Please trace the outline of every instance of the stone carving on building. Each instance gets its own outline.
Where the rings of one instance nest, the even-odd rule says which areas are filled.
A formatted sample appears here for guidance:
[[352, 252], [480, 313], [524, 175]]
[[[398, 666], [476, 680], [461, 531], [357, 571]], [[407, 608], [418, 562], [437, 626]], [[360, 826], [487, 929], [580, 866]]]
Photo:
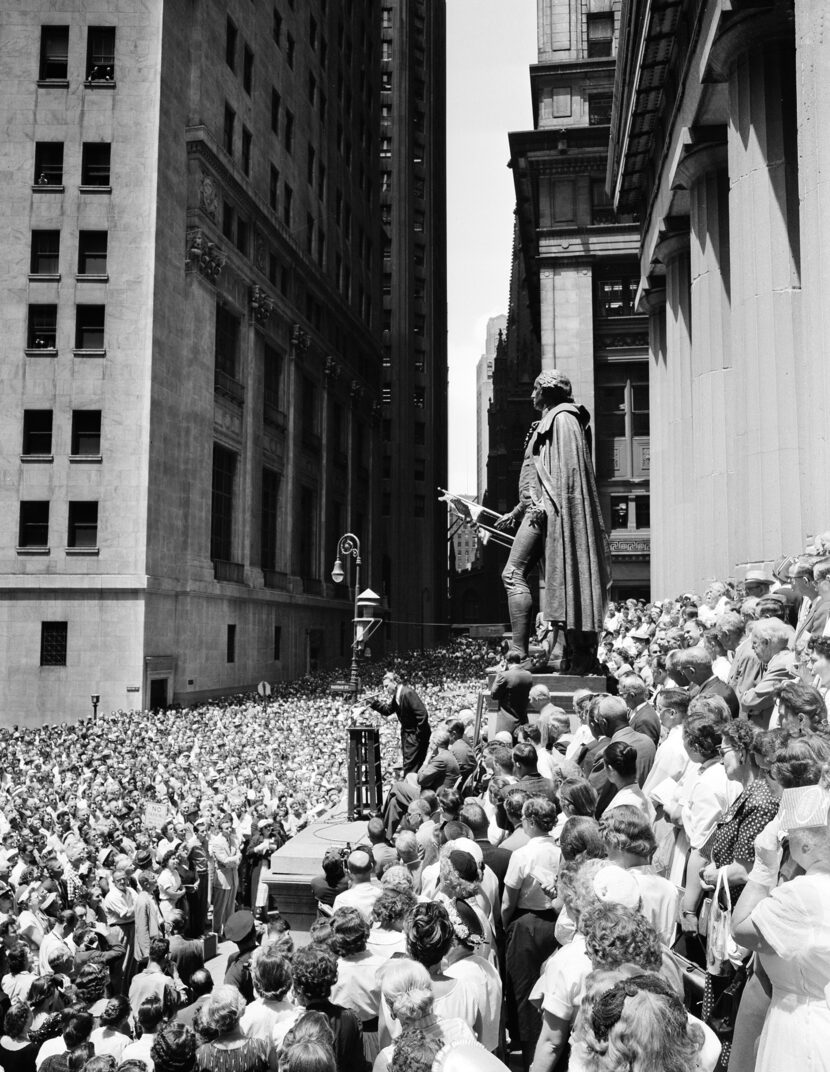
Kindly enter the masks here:
[[331, 356], [327, 356], [325, 360], [324, 369], [324, 373], [327, 378], [333, 381], [339, 379], [342, 373], [342, 366]]
[[310, 345], [310, 336], [298, 323], [294, 323], [291, 328], [290, 340], [295, 350], [299, 352], [307, 352]]
[[355, 379], [351, 381], [349, 391], [350, 397], [355, 400], [359, 400], [364, 396], [365, 390], [361, 384]]
[[200, 176], [199, 193], [199, 201], [200, 207], [211, 219], [215, 221], [217, 216], [218, 200], [218, 190], [217, 185], [212, 176], [202, 171]]
[[242, 415], [240, 410], [232, 409], [216, 399], [214, 411], [214, 426], [232, 440], [239, 440], [242, 435]]
[[211, 281], [215, 281], [224, 267], [227, 257], [218, 245], [210, 241], [205, 233], [199, 229], [193, 229], [187, 231], [186, 244], [186, 271], [191, 272], [195, 270]]
[[258, 285], [252, 285], [250, 292], [250, 304], [251, 310], [257, 323], [264, 324], [269, 320], [274, 307], [274, 302], [268, 295], [264, 288]]

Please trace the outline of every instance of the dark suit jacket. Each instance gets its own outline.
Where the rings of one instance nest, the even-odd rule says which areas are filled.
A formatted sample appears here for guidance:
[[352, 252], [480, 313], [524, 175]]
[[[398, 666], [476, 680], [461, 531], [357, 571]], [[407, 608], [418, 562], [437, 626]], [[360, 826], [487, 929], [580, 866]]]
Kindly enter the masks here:
[[630, 727], [637, 732], [649, 737], [654, 742], [655, 746], [659, 745], [661, 733], [661, 724], [659, 716], [654, 708], [650, 703], [646, 703], [634, 714], [630, 721]]
[[459, 778], [459, 766], [452, 752], [444, 748], [438, 748], [435, 753], [421, 769], [417, 777], [418, 783], [422, 789], [432, 789], [436, 790], [444, 786], [452, 788]]
[[485, 865], [490, 867], [498, 879], [500, 890], [503, 890], [505, 876], [511, 855], [509, 851], [492, 845], [488, 838], [476, 839], [476, 843], [481, 847]]
[[529, 671], [518, 668], [515, 664], [511, 664], [507, 669], [497, 674], [491, 690], [491, 696], [499, 703], [500, 707], [522, 723], [527, 721], [527, 711], [529, 696], [533, 683], [533, 676]]
[[415, 690], [407, 686], [402, 686], [400, 694], [400, 704], [393, 695], [388, 703], [373, 701], [369, 706], [385, 715], [396, 714], [401, 725], [402, 734], [413, 735], [419, 738], [429, 738], [430, 730], [427, 710]]
[[617, 791], [609, 780], [603, 756], [605, 749], [609, 743], [618, 741], [630, 745], [637, 753], [636, 767], [638, 784], [641, 788], [653, 764], [656, 749], [652, 739], [636, 731], [629, 726], [623, 726], [614, 733], [610, 740], [603, 739], [602, 752], [595, 753], [596, 758], [588, 779], [598, 793], [598, 801], [595, 814], [598, 818]]
[[725, 700], [733, 718], [738, 718], [740, 706], [737, 696], [733, 689], [718, 678], [714, 676], [702, 685], [696, 695], [697, 697], [718, 696]]

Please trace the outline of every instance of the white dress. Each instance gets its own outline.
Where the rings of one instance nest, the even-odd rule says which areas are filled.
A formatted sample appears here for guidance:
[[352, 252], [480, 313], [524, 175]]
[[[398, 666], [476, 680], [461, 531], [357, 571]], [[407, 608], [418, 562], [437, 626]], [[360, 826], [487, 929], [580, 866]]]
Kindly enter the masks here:
[[755, 1072], [780, 1072], [791, 1069], [801, 1072], [830, 1072], [830, 1015], [825, 992], [830, 983], [830, 873], [815, 873], [798, 877], [778, 887], [754, 909], [750, 918], [760, 934], [774, 950], [774, 954], [760, 954], [761, 962], [772, 983], [773, 993], [760, 1041]]

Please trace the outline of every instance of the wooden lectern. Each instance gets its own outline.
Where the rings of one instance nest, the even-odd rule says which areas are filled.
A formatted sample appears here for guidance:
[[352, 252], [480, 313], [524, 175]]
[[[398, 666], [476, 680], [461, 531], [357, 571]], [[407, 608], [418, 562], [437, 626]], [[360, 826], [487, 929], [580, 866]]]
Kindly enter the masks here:
[[349, 822], [380, 815], [382, 806], [381, 756], [380, 751], [379, 730], [369, 725], [348, 728], [349, 740], [348, 791], [347, 810]]

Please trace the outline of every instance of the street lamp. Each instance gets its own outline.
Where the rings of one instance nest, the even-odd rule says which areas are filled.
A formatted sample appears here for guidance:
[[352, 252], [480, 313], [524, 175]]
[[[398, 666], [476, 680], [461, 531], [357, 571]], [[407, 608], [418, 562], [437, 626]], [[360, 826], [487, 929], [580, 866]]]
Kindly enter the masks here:
[[91, 694], [90, 698], [92, 706], [93, 712], [93, 719], [97, 719], [97, 712], [98, 706], [100, 702], [100, 694]]
[[[362, 562], [360, 555], [360, 541], [353, 533], [346, 533], [339, 539], [337, 547], [337, 556], [331, 572], [332, 581], [336, 584], [341, 584], [345, 577], [342, 560], [343, 557], [351, 555], [355, 560], [355, 579], [354, 588], [355, 610], [355, 620], [358, 616], [357, 600], [360, 589], [360, 569]], [[352, 690], [356, 695], [359, 685], [358, 646], [356, 636], [352, 645], [352, 656], [350, 672], [350, 683]]]

